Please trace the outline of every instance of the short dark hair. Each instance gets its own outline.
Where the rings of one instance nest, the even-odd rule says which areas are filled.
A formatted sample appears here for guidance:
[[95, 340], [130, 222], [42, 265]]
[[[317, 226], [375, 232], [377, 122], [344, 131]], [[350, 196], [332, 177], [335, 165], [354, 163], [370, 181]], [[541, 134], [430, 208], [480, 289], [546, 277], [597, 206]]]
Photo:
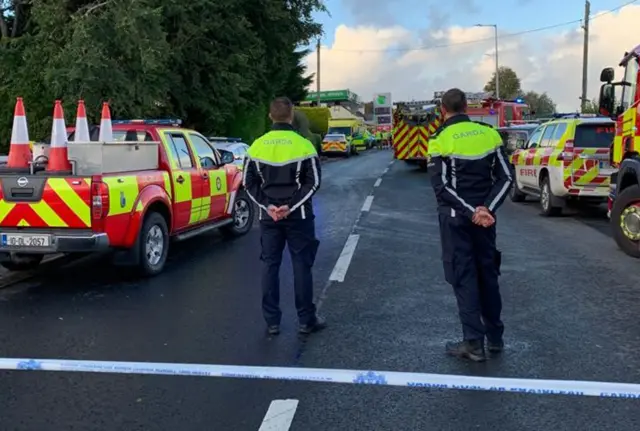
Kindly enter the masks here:
[[464, 113], [467, 108], [467, 101], [465, 93], [461, 90], [457, 88], [452, 88], [445, 92], [442, 98], [442, 104], [446, 111], [453, 114], [457, 114]]
[[274, 122], [286, 122], [290, 121], [293, 113], [293, 103], [289, 98], [285, 97], [278, 97], [271, 102], [269, 111], [271, 118]]

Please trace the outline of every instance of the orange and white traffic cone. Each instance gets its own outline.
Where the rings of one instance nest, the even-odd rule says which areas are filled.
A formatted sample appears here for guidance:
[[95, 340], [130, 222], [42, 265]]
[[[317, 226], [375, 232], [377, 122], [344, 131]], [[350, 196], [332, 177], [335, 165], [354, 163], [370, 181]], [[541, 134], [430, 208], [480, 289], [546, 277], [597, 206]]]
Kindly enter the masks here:
[[74, 136], [74, 142], [90, 142], [90, 136], [88, 123], [87, 119], [86, 114], [85, 104], [83, 100], [79, 100], [78, 103], [76, 122]]
[[60, 100], [56, 100], [54, 109], [53, 122], [51, 134], [51, 143], [49, 155], [49, 159], [47, 167], [47, 171], [70, 171], [72, 168], [68, 159], [67, 134], [62, 105]]
[[104, 102], [103, 104], [99, 135], [99, 142], [113, 142], [113, 135], [110, 110], [108, 102]]
[[31, 151], [29, 141], [27, 122], [23, 103], [23, 99], [19, 97], [17, 100], [15, 107], [13, 125], [7, 167], [12, 168], [28, 168], [31, 160]]

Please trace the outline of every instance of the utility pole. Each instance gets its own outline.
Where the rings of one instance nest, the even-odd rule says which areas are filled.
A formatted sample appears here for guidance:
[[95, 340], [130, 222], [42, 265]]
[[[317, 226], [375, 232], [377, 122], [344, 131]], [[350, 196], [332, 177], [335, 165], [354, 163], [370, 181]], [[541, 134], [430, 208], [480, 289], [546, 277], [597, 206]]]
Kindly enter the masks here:
[[590, 4], [589, 0], [585, 0], [584, 24], [582, 27], [584, 31], [583, 61], [582, 82], [581, 109], [582, 114], [586, 109], [586, 105], [588, 101], [587, 95], [588, 79], [588, 59], [589, 37], [589, 26], [590, 8]]
[[500, 99], [499, 86], [499, 69], [498, 48], [498, 30], [497, 25], [494, 25], [495, 37], [495, 59], [496, 77], [495, 81], [496, 91], [495, 97], [499, 100]]
[[316, 88], [317, 106], [320, 107], [321, 96], [320, 93], [320, 72], [321, 68], [320, 67], [321, 57], [320, 53], [321, 49], [320, 37], [317, 40], [317, 61], [316, 82]]

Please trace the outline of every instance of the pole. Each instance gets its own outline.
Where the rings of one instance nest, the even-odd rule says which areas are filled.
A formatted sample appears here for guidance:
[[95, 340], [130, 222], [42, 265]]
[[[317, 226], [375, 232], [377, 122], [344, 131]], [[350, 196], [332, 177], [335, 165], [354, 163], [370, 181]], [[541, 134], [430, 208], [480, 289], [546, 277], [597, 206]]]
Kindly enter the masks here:
[[317, 106], [320, 107], [321, 96], [320, 93], [320, 63], [321, 59], [320, 50], [321, 49], [320, 38], [318, 38], [317, 43], [317, 65], [316, 78]]
[[588, 59], [589, 37], [589, 24], [590, 8], [590, 4], [589, 0], [585, 0], [585, 8], [584, 23], [583, 27], [584, 31], [583, 62], [582, 79], [581, 111], [583, 114], [586, 109], [588, 99], [587, 98], [588, 74]]
[[498, 48], [498, 30], [497, 25], [498, 24], [494, 25], [495, 35], [495, 72], [496, 76], [495, 80], [496, 92], [496, 99], [500, 99], [499, 84], [499, 69]]

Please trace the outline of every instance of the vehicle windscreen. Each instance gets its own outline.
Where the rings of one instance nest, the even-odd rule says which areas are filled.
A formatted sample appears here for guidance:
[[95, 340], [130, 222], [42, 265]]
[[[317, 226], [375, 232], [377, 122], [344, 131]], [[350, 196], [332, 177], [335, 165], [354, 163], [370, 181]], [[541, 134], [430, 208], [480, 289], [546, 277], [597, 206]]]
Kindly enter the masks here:
[[352, 132], [350, 127], [330, 127], [327, 133], [328, 134], [343, 134], [346, 136], [351, 136]]
[[581, 124], [576, 127], [574, 146], [578, 148], [609, 148], [613, 142], [615, 131], [614, 124]]
[[497, 127], [498, 125], [498, 116], [496, 115], [471, 115], [469, 116], [472, 121], [476, 121], [485, 123], [494, 126], [492, 127]]
[[325, 135], [325, 141], [343, 141], [345, 140], [345, 136], [344, 135], [334, 134], [329, 134]]

